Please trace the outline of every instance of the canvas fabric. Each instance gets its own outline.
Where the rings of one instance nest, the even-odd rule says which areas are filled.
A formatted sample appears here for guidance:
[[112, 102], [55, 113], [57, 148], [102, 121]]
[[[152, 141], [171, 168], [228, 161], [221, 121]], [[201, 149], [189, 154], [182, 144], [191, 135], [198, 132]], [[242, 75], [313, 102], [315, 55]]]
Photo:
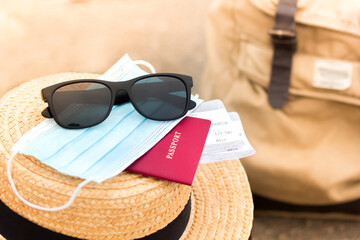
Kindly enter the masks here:
[[[240, 114], [247, 134], [257, 153], [252, 157], [242, 160], [248, 175], [253, 192], [264, 197], [293, 204], [310, 205], [325, 205], [352, 201], [360, 198], [360, 0], [299, 0], [295, 18], [296, 24], [295, 28], [298, 40], [297, 49], [293, 57], [288, 103], [280, 109], [274, 109], [269, 105], [267, 93], [271, 72], [273, 49], [268, 30], [273, 28], [277, 4], [277, 0], [215, 0], [211, 8], [208, 24], [207, 35], [208, 62], [202, 85], [202, 97], [206, 99], [221, 98], [230, 111], [236, 111]], [[312, 86], [316, 62], [325, 61], [341, 61], [352, 70], [350, 87], [343, 90], [319, 88]]]

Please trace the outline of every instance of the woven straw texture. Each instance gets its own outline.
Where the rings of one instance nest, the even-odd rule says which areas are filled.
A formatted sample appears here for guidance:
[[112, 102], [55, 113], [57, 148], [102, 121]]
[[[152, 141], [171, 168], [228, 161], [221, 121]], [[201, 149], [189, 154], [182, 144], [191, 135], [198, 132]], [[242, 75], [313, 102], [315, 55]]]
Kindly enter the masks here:
[[[143, 237], [164, 228], [167, 224], [174, 220], [183, 209], [188, 200], [192, 189], [188, 186], [129, 173], [123, 173], [100, 184], [92, 183], [83, 188], [72, 206], [68, 209], [58, 212], [47, 212], [36, 210], [24, 204], [15, 196], [8, 181], [6, 170], [6, 164], [10, 155], [10, 150], [13, 145], [22, 135], [42, 121], [41, 111], [48, 105], [41, 101], [40, 92], [42, 88], [58, 82], [74, 79], [95, 78], [100, 75], [77, 73], [63, 73], [33, 80], [25, 83], [6, 94], [0, 101], [0, 199], [15, 212], [39, 225], [54, 231], [71, 236], [84, 239], [131, 239]], [[247, 178], [243, 168], [238, 160], [201, 165], [198, 171], [193, 188], [193, 206], [190, 221], [182, 239], [248, 239], [251, 231], [253, 218], [253, 207], [252, 198]], [[21, 195], [32, 202], [45, 207], [55, 207], [65, 203], [81, 180], [61, 174], [33, 158], [18, 154], [14, 160], [12, 170], [15, 183]]]

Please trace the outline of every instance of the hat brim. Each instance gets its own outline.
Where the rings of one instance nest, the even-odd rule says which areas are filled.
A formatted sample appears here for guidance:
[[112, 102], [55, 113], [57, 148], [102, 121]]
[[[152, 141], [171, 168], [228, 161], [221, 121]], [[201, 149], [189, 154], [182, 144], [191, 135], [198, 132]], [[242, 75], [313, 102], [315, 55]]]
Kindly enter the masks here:
[[[145, 182], [151, 181], [151, 189], [155, 183], [158, 188], [170, 187], [177, 197], [174, 202], [178, 201], [184, 208], [191, 190], [193, 195], [190, 221], [181, 239], [185, 240], [226, 239], [232, 240], [241, 239], [247, 240], [250, 236], [253, 220], [253, 203], [249, 183], [245, 172], [239, 160], [203, 164], [199, 166], [192, 189], [186, 185], [163, 183], [167, 181], [145, 180]], [[0, 102], [0, 151], [1, 155], [0, 168], [1, 200], [13, 210], [22, 216], [42, 226], [54, 231], [80, 238], [84, 237], [81, 227], [81, 221], [77, 222], [78, 226], [74, 229], [74, 223], [67, 223], [69, 216], [59, 213], [58, 218], [65, 217], [59, 222], [49, 223], [55, 215], [40, 214], [23, 204], [13, 193], [8, 182], [5, 164], [10, 153], [11, 146], [24, 134], [43, 120], [40, 114], [45, 107], [40, 98], [40, 89], [53, 83], [73, 79], [95, 78], [99, 75], [91, 74], [83, 74], [65, 73], [42, 78], [23, 84], [3, 97]], [[72, 190], [80, 182], [69, 177], [61, 174], [31, 158], [25, 157], [19, 157], [13, 164], [13, 170], [18, 172], [22, 178], [17, 177], [17, 183], [23, 187], [22, 192], [30, 191], [31, 200], [44, 205], [43, 194], [56, 194], [58, 199], [54, 199], [54, 205], [58, 205], [66, 201]], [[94, 198], [106, 198], [103, 190], [95, 194], [96, 191], [89, 191], [97, 187], [92, 185], [83, 190]], [[122, 181], [134, 178], [137, 184], [143, 184], [142, 180], [127, 172], [126, 177], [117, 181]], [[116, 184], [115, 180], [109, 182], [106, 188], [115, 191]], [[167, 216], [169, 220], [174, 218], [183, 210], [180, 208], [171, 213], [175, 216]], [[35, 104], [29, 101], [29, 96], [35, 96], [34, 100], [41, 104]], [[90, 212], [82, 212], [78, 209], [80, 215], [90, 215]], [[166, 223], [162, 224], [154, 227], [165, 227]], [[50, 185], [42, 190], [44, 183]], [[89, 206], [94, 206], [89, 200]], [[94, 212], [99, 211], [91, 208]], [[61, 189], [56, 190], [60, 185]], [[153, 229], [148, 231], [157, 231]]]
[[250, 238], [253, 221], [253, 204], [251, 192], [246, 174], [239, 160], [233, 160], [221, 162], [202, 164], [200, 165], [193, 186], [193, 207], [190, 222], [181, 240], [190, 240], [197, 239], [201, 240], [212, 239], [230, 239], [228, 240], [242, 239], [246, 240]]

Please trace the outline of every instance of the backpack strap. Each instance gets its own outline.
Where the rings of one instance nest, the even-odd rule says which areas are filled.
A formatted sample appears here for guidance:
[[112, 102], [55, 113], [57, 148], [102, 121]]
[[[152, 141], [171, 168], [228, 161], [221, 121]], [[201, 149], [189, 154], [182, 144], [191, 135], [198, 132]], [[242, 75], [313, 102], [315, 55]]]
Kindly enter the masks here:
[[274, 108], [281, 108], [286, 103], [288, 96], [288, 91], [290, 83], [290, 78], [292, 62], [292, 56], [296, 50], [297, 40], [295, 30], [295, 20], [294, 18], [297, 6], [297, 0], [279, 0], [276, 13], [274, 28], [269, 30], [269, 32], [274, 48], [274, 52], [272, 64], [272, 70], [270, 83], [268, 91], [268, 97], [270, 105]]

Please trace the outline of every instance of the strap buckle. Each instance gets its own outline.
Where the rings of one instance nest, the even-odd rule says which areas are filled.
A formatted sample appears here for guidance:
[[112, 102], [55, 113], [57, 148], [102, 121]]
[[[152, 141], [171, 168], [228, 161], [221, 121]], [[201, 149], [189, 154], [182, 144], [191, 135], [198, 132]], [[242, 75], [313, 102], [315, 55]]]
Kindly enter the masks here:
[[297, 41], [296, 32], [291, 30], [277, 29], [270, 29], [268, 32], [271, 37], [271, 40], [276, 49], [282, 50], [281, 49], [293, 52], [295, 52], [297, 47]]
[[293, 31], [286, 30], [280, 29], [270, 29], [268, 32], [268, 33], [270, 36], [282, 39], [283, 38], [292, 38], [296, 37], [296, 33]]

